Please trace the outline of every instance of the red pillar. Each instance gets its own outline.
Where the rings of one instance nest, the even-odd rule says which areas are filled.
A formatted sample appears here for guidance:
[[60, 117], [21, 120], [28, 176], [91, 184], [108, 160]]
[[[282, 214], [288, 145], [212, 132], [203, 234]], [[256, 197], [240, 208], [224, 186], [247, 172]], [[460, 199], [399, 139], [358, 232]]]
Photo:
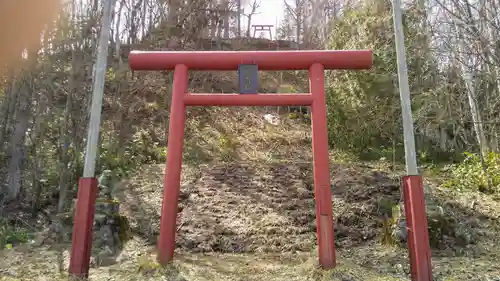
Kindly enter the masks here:
[[184, 96], [187, 92], [188, 82], [188, 69], [183, 63], [175, 66], [173, 83], [172, 96], [168, 138], [168, 145], [165, 176], [164, 181], [164, 190], [160, 226], [160, 233], [158, 243], [158, 262], [163, 265], [169, 263], [173, 257], [175, 246], [176, 222], [178, 207], [178, 201], [180, 188], [182, 157], [185, 120], [185, 111]]
[[404, 176], [402, 180], [402, 186], [408, 235], [408, 243], [411, 272], [411, 277], [413, 281], [432, 281], [432, 271], [430, 246], [428, 232], [428, 227], [422, 177], [418, 175], [414, 175], [410, 176]]
[[333, 268], [336, 264], [333, 223], [332, 206], [332, 197], [330, 181], [330, 163], [329, 158], [326, 104], [324, 85], [324, 66], [319, 63], [314, 63], [309, 69], [310, 89], [313, 99], [311, 108], [312, 122], [312, 138], [313, 162], [314, 191], [315, 189], [316, 211], [317, 234], [318, 246], [319, 262], [322, 267], [326, 269]]
[[70, 258], [69, 271], [70, 274], [80, 278], [88, 278], [90, 260], [92, 243], [92, 232], [96, 199], [98, 187], [98, 183], [96, 178], [80, 178], [79, 182], [75, 213], [72, 237], [72, 246]]

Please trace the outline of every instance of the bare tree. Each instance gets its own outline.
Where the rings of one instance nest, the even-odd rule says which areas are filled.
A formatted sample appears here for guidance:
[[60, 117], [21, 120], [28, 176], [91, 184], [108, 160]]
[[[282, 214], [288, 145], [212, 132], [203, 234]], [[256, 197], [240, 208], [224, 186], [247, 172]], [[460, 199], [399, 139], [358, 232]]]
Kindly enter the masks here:
[[251, 29], [252, 17], [257, 14], [257, 10], [260, 6], [260, 1], [254, 0], [253, 1], [250, 5], [250, 12], [246, 13], [242, 12], [244, 13], [243, 15], [247, 17], [247, 26], [246, 37], [250, 37], [251, 31]]

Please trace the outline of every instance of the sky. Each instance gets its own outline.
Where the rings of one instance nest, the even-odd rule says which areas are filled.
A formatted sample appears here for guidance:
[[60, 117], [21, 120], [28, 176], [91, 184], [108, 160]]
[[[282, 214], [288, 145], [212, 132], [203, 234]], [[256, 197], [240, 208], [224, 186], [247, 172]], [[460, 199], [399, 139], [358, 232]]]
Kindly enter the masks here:
[[[284, 0], [256, 0], [260, 2], [260, 6], [257, 10], [257, 14], [252, 17], [252, 25], [275, 25], [272, 30], [273, 37], [276, 37], [276, 25], [279, 25], [283, 18], [283, 12], [285, 9]], [[242, 29], [246, 31], [247, 25], [247, 18], [242, 16]], [[249, 11], [252, 5], [249, 4], [242, 7], [245, 11]], [[264, 37], [268, 38], [269, 36], [266, 32]], [[253, 0], [247, 0], [247, 2], [253, 2]], [[253, 34], [253, 30], [251, 30], [251, 34]], [[258, 35], [256, 33], [256, 38]]]

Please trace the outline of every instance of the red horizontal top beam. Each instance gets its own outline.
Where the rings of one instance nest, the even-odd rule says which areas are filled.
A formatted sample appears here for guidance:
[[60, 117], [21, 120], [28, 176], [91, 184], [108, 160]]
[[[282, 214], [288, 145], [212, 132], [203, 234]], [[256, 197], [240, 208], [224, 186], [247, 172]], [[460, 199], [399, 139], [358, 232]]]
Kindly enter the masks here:
[[312, 104], [313, 98], [310, 93], [306, 94], [220, 94], [200, 93], [192, 94], [194, 93], [189, 93], [184, 96], [184, 104], [187, 106], [308, 106]]
[[173, 70], [177, 64], [184, 64], [191, 70], [237, 70], [239, 64], [257, 64], [260, 70], [307, 70], [313, 63], [321, 63], [325, 69], [370, 69], [373, 63], [372, 50], [303, 50], [301, 51], [183, 51], [179, 52], [171, 51], [132, 51], [129, 55], [129, 65], [134, 70]]

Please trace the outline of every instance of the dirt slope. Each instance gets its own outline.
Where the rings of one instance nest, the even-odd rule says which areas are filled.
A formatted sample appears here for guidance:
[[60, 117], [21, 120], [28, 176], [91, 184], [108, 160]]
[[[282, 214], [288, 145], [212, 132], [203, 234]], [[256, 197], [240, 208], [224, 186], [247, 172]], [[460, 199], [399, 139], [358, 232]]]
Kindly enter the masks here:
[[[177, 246], [184, 250], [199, 252], [213, 251], [230, 252], [272, 252], [309, 251], [315, 246], [315, 207], [310, 164], [263, 164], [255, 165], [230, 163], [197, 166], [196, 171], [189, 171], [190, 167], [186, 166], [179, 207], [179, 225]], [[341, 247], [348, 247], [375, 239], [379, 230], [379, 220], [381, 216], [376, 204], [382, 197], [396, 202], [399, 198], [397, 184], [386, 175], [366, 168], [351, 168], [341, 165], [335, 165], [334, 191], [335, 201], [333, 209], [337, 220], [336, 227], [337, 244]], [[159, 228], [159, 219], [163, 189], [163, 165], [147, 166], [123, 184], [117, 195], [122, 202], [121, 209], [125, 215], [131, 219], [136, 231], [142, 233], [154, 244]]]

